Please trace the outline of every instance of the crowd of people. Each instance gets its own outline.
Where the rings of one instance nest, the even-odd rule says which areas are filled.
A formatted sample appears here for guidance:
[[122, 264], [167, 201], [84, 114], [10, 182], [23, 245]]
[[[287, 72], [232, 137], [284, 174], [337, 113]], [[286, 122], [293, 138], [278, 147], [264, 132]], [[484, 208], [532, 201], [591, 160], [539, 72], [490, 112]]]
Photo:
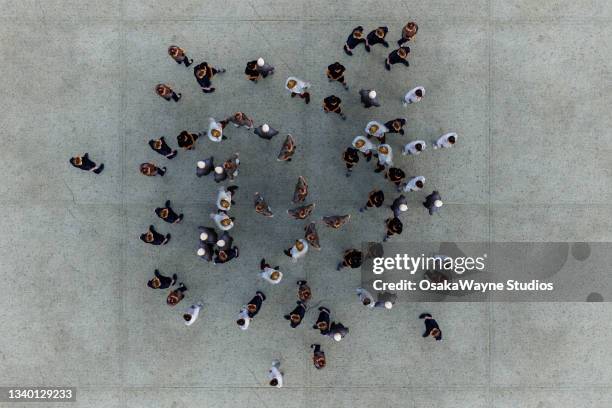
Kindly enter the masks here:
[[[384, 223], [385, 234], [380, 236], [383, 242], [403, 233], [402, 214], [408, 210], [407, 195], [424, 189], [426, 180], [422, 175], [408, 176], [402, 168], [394, 164], [395, 135], [405, 136], [406, 118], [394, 118], [387, 121], [371, 120], [366, 124], [362, 134], [356, 135], [340, 154], [349, 178], [360, 161], [368, 163], [375, 159], [372, 171], [392, 183], [398, 195], [387, 201], [382, 189], [371, 190], [358, 212], [370, 211], [378, 208], [388, 208], [390, 212]], [[220, 164], [213, 156], [196, 162], [196, 177], [211, 177], [219, 185], [210, 224], [198, 227], [198, 244], [196, 255], [204, 261], [221, 265], [239, 257], [240, 251], [230, 233], [238, 220], [230, 215], [239, 187], [236, 183], [240, 165], [240, 156], [237, 151]], [[211, 142], [217, 143], [227, 140], [226, 129], [230, 123], [236, 128], [242, 128], [265, 140], [270, 140], [281, 133], [266, 123], [257, 124], [244, 112], [237, 112], [221, 120], [210, 118], [207, 130], [199, 133], [181, 131], [176, 138], [178, 149], [193, 150], [198, 142], [206, 137]], [[388, 49], [388, 28], [380, 26], [366, 34], [362, 25], [352, 30], [343, 47], [344, 52], [350, 57], [362, 43], [368, 54], [377, 43]], [[184, 299], [187, 288], [177, 275], [165, 276], [157, 268], [146, 286], [152, 289], [169, 290], [166, 301], [169, 306], [175, 307]], [[317, 222], [313, 221], [305, 226], [303, 236], [297, 237], [290, 247], [283, 251], [295, 263], [306, 256], [311, 248], [320, 249]], [[416, 22], [409, 22], [402, 29], [397, 49], [391, 51], [383, 62], [387, 71], [399, 62], [408, 68], [410, 49], [405, 43], [413, 43], [418, 30]], [[332, 318], [332, 311], [327, 306], [319, 306], [318, 316], [312, 327], [325, 337], [341, 342], [348, 334], [349, 328]], [[312, 302], [313, 293], [307, 281], [297, 280], [297, 296], [295, 307], [284, 316], [293, 330], [301, 325]], [[315, 208], [315, 203], [308, 203], [309, 187], [305, 177], [299, 177], [295, 186], [292, 202], [296, 207], [287, 210], [287, 216], [300, 220], [308, 219]], [[251, 299], [240, 308], [235, 322], [241, 330], [247, 330], [263, 307], [266, 297], [263, 290], [258, 290]], [[212, 80], [227, 70], [202, 61], [193, 68], [195, 79], [203, 93], [216, 92]], [[366, 288], [356, 288], [356, 296], [362, 305], [369, 308], [392, 309], [396, 299], [396, 294], [383, 293], [375, 297]], [[247, 80], [255, 83], [274, 75], [275, 68], [261, 57], [247, 62], [244, 72]], [[311, 83], [291, 75], [283, 82], [292, 99], [297, 96], [307, 104], [311, 101]], [[348, 248], [336, 266], [336, 270], [360, 268], [368, 254], [357, 248]], [[269, 285], [277, 285], [282, 281], [284, 274], [279, 266], [273, 266], [261, 257], [258, 276]], [[104, 169], [104, 164], [96, 164], [86, 153], [69, 159], [71, 166], [100, 175]], [[325, 73], [330, 82], [337, 81], [348, 91], [349, 87], [346, 77], [346, 67], [338, 61], [327, 66]], [[153, 151], [169, 161], [178, 156], [178, 150], [171, 147], [164, 137], [147, 142]], [[184, 216], [175, 211], [168, 200], [154, 211], [157, 217], [169, 224], [182, 223]], [[171, 235], [158, 232], [153, 224], [139, 237], [144, 243], [152, 245], [166, 245], [171, 239]], [[401, 155], [417, 156], [427, 151], [428, 142], [418, 139], [401, 144]], [[344, 120], [348, 119], [342, 109], [342, 101], [336, 94], [323, 98], [323, 112], [338, 114]], [[442, 340], [442, 333], [437, 323], [429, 313], [419, 315], [426, 325], [422, 336]], [[296, 140], [288, 133], [281, 146], [277, 160], [290, 162], [297, 148]], [[362, 89], [358, 91], [362, 106], [367, 109], [382, 107], [375, 89]], [[323, 226], [340, 230], [351, 218], [351, 214], [331, 214], [321, 218]], [[167, 101], [178, 103], [183, 96], [167, 84], [157, 84], [154, 89], [157, 95]], [[422, 203], [430, 215], [440, 211], [443, 205], [441, 194], [434, 189]], [[168, 48], [168, 54], [178, 64], [189, 68], [194, 62], [180, 46], [173, 45]], [[407, 91], [401, 102], [405, 107], [420, 102], [425, 96], [425, 87], [417, 86]], [[152, 177], [165, 175], [168, 168], [149, 161], [139, 165], [141, 175]], [[262, 194], [255, 192], [253, 206], [256, 213], [269, 218], [275, 215]], [[205, 305], [198, 301], [182, 312], [182, 319], [186, 325], [193, 325]], [[279, 360], [274, 360], [268, 374], [270, 386], [283, 387], [283, 376]], [[448, 148], [455, 146], [458, 136], [450, 131], [431, 142], [433, 149]], [[321, 369], [326, 366], [326, 356], [322, 344], [311, 344], [314, 367]]]

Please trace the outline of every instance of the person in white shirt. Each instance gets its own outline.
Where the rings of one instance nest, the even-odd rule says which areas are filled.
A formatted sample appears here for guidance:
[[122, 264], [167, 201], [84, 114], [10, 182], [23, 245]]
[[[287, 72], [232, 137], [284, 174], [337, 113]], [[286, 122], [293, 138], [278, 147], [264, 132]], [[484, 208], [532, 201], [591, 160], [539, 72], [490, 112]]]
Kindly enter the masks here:
[[433, 143], [433, 147], [434, 149], [443, 148], [449, 148], [453, 146], [456, 142], [458, 134], [454, 132], [450, 132], [445, 134], [440, 137]]
[[281, 388], [283, 385], [283, 374], [280, 370], [280, 360], [272, 360], [272, 366], [268, 373], [269, 385], [274, 387]]
[[364, 136], [356, 136], [352, 142], [352, 146], [361, 152], [365, 157], [367, 161], [370, 161], [373, 153], [376, 149], [373, 143]]
[[220, 211], [219, 213], [213, 214], [210, 215], [213, 220], [218, 228], [223, 231], [227, 231], [233, 228], [234, 224], [234, 217], [230, 217], [226, 214], [225, 213]]
[[419, 86], [412, 89], [406, 93], [403, 99], [403, 106], [408, 106], [408, 104], [416, 103], [417, 102], [421, 101], [425, 94], [425, 89], [423, 86]]
[[292, 247], [288, 249], [284, 250], [285, 255], [291, 257], [294, 264], [300, 258], [304, 257], [308, 251], [309, 247], [307, 241], [304, 239], [298, 239]]
[[417, 191], [421, 190], [424, 186], [425, 181], [425, 177], [421, 176], [417, 176], [412, 178], [402, 186], [402, 190], [405, 192]]
[[198, 303], [193, 305], [186, 309], [183, 315], [183, 319], [185, 324], [188, 326], [192, 325], [197, 319], [200, 311], [203, 306], [203, 305], [202, 301]]
[[250, 323], [252, 319], [249, 315], [246, 305], [241, 308], [237, 321], [236, 321], [241, 330], [247, 330], [249, 327]]
[[363, 288], [358, 288], [357, 290], [357, 294], [360, 300], [363, 305], [369, 308], [373, 308], [375, 305], [375, 300], [372, 294]]
[[237, 186], [230, 186], [226, 188], [221, 186], [218, 191], [216, 203], [217, 208], [222, 211], [230, 211], [231, 205], [236, 203], [232, 199], [232, 198], [238, 188]]
[[298, 95], [303, 99], [305, 99], [307, 105], [310, 101], [310, 94], [306, 89], [310, 88], [310, 83], [306, 82], [295, 77], [288, 77], [285, 86], [286, 89], [291, 92], [291, 96], [292, 98]]
[[393, 158], [392, 149], [390, 145], [386, 144], [380, 144], [377, 149], [377, 155], [378, 161], [377, 166], [375, 170], [376, 173], [383, 171], [387, 167], [393, 166]]
[[261, 268], [260, 276], [265, 280], [274, 285], [279, 283], [282, 279], [283, 275], [279, 270], [279, 266], [275, 266], [273, 269], [267, 262], [266, 263], [265, 258], [260, 261], [260, 270]]
[[369, 121], [366, 126], [365, 131], [369, 136], [373, 136], [380, 140], [382, 144], [385, 143], [385, 133], [389, 132], [389, 129], [383, 124], [377, 121]]
[[404, 155], [417, 155], [419, 154], [426, 149], [427, 146], [425, 141], [421, 140], [416, 140], [414, 141], [409, 143], [405, 145], [402, 151], [403, 156]]
[[215, 142], [220, 142], [226, 138], [223, 134], [223, 126], [221, 123], [217, 121], [213, 118], [209, 118], [209, 125], [207, 133], [208, 138], [212, 141]]

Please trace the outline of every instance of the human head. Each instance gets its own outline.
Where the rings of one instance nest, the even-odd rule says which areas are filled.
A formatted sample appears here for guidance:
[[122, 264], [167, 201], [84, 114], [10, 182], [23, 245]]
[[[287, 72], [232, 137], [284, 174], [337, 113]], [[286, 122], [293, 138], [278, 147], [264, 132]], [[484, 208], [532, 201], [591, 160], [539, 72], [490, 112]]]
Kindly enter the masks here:
[[451, 144], [453, 144], [457, 141], [456, 140], [455, 136], [451, 136], [448, 138], [448, 142]]
[[422, 97], [423, 95], [423, 94], [421, 89], [417, 89], [415, 92], [415, 95], [418, 97]]
[[197, 167], [201, 169], [203, 169], [207, 166], [206, 165], [205, 161], [198, 161], [197, 163]]
[[219, 166], [216, 166], [214, 170], [216, 174], [222, 174], [224, 170], [223, 171], [223, 167]]
[[262, 131], [265, 133], [269, 132], [270, 129], [268, 124], [263, 124], [262, 127]]
[[338, 342], [342, 340], [342, 335], [339, 333], [335, 333], [333, 337], [335, 341], [339, 341]]
[[159, 288], [161, 285], [161, 281], [155, 276], [148, 282], [148, 286], [155, 289]]
[[423, 188], [424, 185], [422, 180], [417, 180], [415, 183], [415, 185], [419, 188]]
[[204, 256], [205, 254], [205, 249], [203, 248], [198, 248], [197, 253], [198, 256]]
[[390, 301], [386, 301], [385, 303], [384, 301], [384, 307], [387, 309], [392, 309], [393, 305], [394, 304]]
[[278, 380], [275, 378], [274, 378], [270, 380], [270, 383], [269, 381], [270, 386], [277, 386], [278, 384]]
[[398, 54], [401, 58], [405, 58], [406, 57], [408, 53], [406, 49], [404, 47], [400, 47]]
[[299, 251], [303, 250], [304, 249], [304, 245], [300, 240], [296, 240], [295, 245], [296, 249]]
[[300, 315], [296, 314], [291, 314], [290, 317], [291, 322], [293, 323], [297, 323], [301, 321], [301, 319]]
[[222, 207], [226, 209], [230, 207], [230, 202], [224, 199], [223, 199], [219, 201], [221, 202], [220, 203], [221, 207]]
[[420, 143], [416, 143], [418, 144], [415, 144], [415, 149], [418, 151], [422, 151], [423, 147], [424, 146]]
[[220, 221], [221, 225], [225, 226], [229, 226], [232, 222], [233, 221], [229, 218], [225, 218]]
[[79, 156], [77, 156], [73, 158], [73, 163], [77, 166], [83, 165], [82, 164], [82, 158]]
[[442, 206], [443, 204], [443, 202], [442, 201], [438, 199], [439, 200], [435, 200], [434, 202], [434, 206], [438, 208]]
[[388, 147], [384, 146], [379, 146], [378, 151], [380, 152], [378, 153], [384, 154], [388, 154], [389, 152], [389, 151]]
[[399, 204], [401, 205], [399, 207], [400, 211], [404, 212], [408, 210], [408, 206], [405, 204]]
[[154, 150], [155, 149], [157, 150], [161, 149], [162, 145], [162, 144], [161, 140], [155, 140], [153, 143]]
[[192, 317], [190, 314], [186, 313], [184, 314], [183, 315], [184, 320], [188, 322], [191, 321]]
[[377, 95], [376, 91], [375, 90], [371, 90], [368, 94], [368, 97], [371, 99], [375, 99]]
[[280, 272], [275, 270], [275, 271], [272, 272], [270, 276], [270, 279], [274, 281], [278, 280], [280, 277]]
[[365, 305], [366, 306], [370, 304], [371, 303], [371, 299], [369, 298], [364, 298], [362, 302], [364, 306]]
[[264, 66], [264, 62], [265, 63], [263, 58], [259, 57], [261, 58], [258, 58], [257, 63], [258, 66], [260, 67]]
[[240, 326], [244, 326], [245, 324], [245, 319], [243, 318], [241, 318], [237, 320], [236, 323]]
[[293, 79], [289, 79], [287, 82], [287, 88], [292, 89], [297, 85], [297, 81], [296, 81]]
[[224, 247], [226, 245], [226, 241], [222, 239], [221, 239], [217, 241], [216, 244], [219, 247]]
[[430, 333], [430, 336], [434, 337], [438, 337], [440, 334], [440, 330], [437, 328], [433, 328]]
[[215, 138], [217, 138], [221, 137], [222, 134], [220, 130], [216, 129], [212, 129], [211, 131], [211, 135]]
[[355, 146], [358, 148], [360, 148], [364, 146], [365, 145], [365, 141], [363, 139], [359, 139], [355, 142]]

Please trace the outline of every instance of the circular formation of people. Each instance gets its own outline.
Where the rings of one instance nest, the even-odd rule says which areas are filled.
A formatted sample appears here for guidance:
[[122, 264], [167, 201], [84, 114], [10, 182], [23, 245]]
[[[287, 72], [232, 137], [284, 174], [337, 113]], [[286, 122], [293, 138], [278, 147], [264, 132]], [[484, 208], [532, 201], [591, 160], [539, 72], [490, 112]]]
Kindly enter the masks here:
[[[340, 156], [346, 167], [346, 177], [350, 177], [353, 168], [363, 158], [367, 163], [376, 158], [375, 173], [383, 173], [385, 179], [394, 184], [399, 195], [389, 206], [392, 213], [384, 222], [386, 230], [383, 242], [403, 232], [401, 214], [408, 210], [408, 202], [404, 194], [421, 190], [425, 187], [425, 176], [407, 177], [402, 169], [394, 166], [392, 146], [386, 142], [386, 134], [404, 135], [405, 118], [397, 118], [384, 123], [374, 120], [367, 122], [363, 135], [356, 136]], [[199, 226], [199, 245], [195, 254], [203, 260], [217, 264], [223, 264], [239, 257], [239, 250], [230, 233], [237, 219], [229, 215], [239, 187], [235, 185], [221, 185], [218, 189], [215, 212], [209, 216], [215, 226]], [[243, 127], [266, 141], [273, 139], [280, 132], [265, 122], [256, 127], [253, 120], [243, 112], [237, 112], [221, 121], [210, 117], [207, 131], [199, 133], [183, 131], [177, 136], [177, 144], [182, 149], [193, 150], [198, 140], [206, 136], [211, 142], [219, 143], [227, 139], [226, 128], [231, 123], [237, 128]], [[239, 153], [235, 153], [225, 161], [216, 164], [213, 156], [196, 162], [196, 177], [212, 177], [216, 183], [233, 183], [238, 176], [240, 163]], [[352, 29], [342, 49], [348, 56], [362, 43], [368, 53], [377, 43], [387, 48], [388, 27], [379, 27], [365, 35], [363, 26]], [[157, 268], [147, 284], [150, 289], [169, 290], [166, 303], [173, 308], [183, 300], [188, 287], [182, 282], [178, 282], [178, 275], [165, 276]], [[416, 22], [408, 22], [402, 30], [397, 49], [389, 53], [385, 61], [385, 68], [389, 71], [395, 63], [409, 66], [410, 47], [405, 44], [414, 41], [418, 28]], [[320, 306], [317, 320], [312, 327], [322, 335], [341, 342], [349, 334], [349, 328], [333, 319], [329, 308]], [[312, 249], [320, 249], [316, 223], [311, 221], [304, 229], [304, 237], [298, 239], [283, 253], [295, 263]], [[315, 207], [314, 203], [306, 204], [309, 190], [307, 180], [301, 176], [297, 180], [292, 201], [297, 207], [286, 211], [289, 217], [300, 220], [308, 219]], [[288, 320], [291, 328], [296, 328], [302, 323], [313, 295], [306, 280], [298, 280], [297, 285], [297, 306], [283, 317]], [[247, 330], [263, 306], [267, 296], [261, 291], [257, 291], [251, 300], [240, 309], [236, 323], [241, 330]], [[215, 92], [212, 81], [216, 76], [225, 73], [225, 69], [202, 62], [193, 67], [195, 79], [205, 94]], [[379, 294], [377, 299], [364, 288], [357, 288], [356, 292], [360, 302], [366, 307], [392, 309], [397, 296], [390, 293]], [[261, 58], [247, 62], [245, 70], [246, 79], [255, 83], [273, 75], [275, 68]], [[292, 98], [298, 97], [310, 104], [310, 83], [295, 77], [288, 77], [283, 85]], [[360, 249], [352, 248], [345, 251], [336, 269], [359, 268], [366, 256]], [[279, 266], [272, 266], [263, 258], [260, 263], [260, 277], [271, 285], [278, 285], [284, 277]], [[70, 158], [70, 165], [100, 175], [104, 169], [104, 164], [97, 164], [86, 154]], [[174, 159], [179, 153], [162, 137], [148, 142], [151, 149], [168, 160]], [[166, 201], [163, 207], [155, 209], [156, 216], [168, 224], [179, 224], [184, 218], [171, 207], [171, 201]], [[145, 243], [152, 245], [165, 245], [171, 240], [171, 234], [161, 234], [151, 225], [139, 238]], [[326, 75], [330, 82], [338, 82], [348, 91], [345, 75], [346, 69], [339, 61], [327, 66]], [[423, 313], [418, 317], [424, 320], [425, 330], [422, 336], [442, 340], [442, 332], [430, 313]], [[295, 138], [288, 133], [281, 146], [277, 160], [290, 162], [297, 146]], [[341, 99], [334, 94], [323, 99], [324, 113], [335, 113], [345, 120]], [[189, 68], [194, 62], [181, 47], [173, 45], [168, 48], [168, 54], [178, 64]], [[266, 218], [274, 215], [263, 194], [255, 192], [253, 202], [255, 212]], [[367, 202], [359, 211], [382, 207], [386, 200], [382, 190], [376, 189], [368, 194]], [[443, 207], [441, 195], [435, 189], [422, 203], [431, 216]], [[167, 84], [157, 84], [154, 91], [166, 101], [179, 103], [182, 94], [176, 92]], [[274, 360], [268, 373], [269, 385], [282, 388], [283, 376], [279, 360]], [[359, 93], [364, 108], [381, 107], [375, 89], [361, 89]], [[403, 145], [402, 155], [416, 156], [427, 150], [427, 141], [415, 140]], [[322, 216], [323, 225], [340, 230], [350, 219], [350, 214]], [[139, 166], [140, 174], [151, 177], [158, 176], [163, 177], [168, 169], [147, 161]], [[401, 102], [406, 107], [422, 100], [426, 94], [423, 86], [417, 86], [407, 92]], [[181, 315], [186, 326], [194, 324], [204, 305], [200, 302], [189, 306]], [[450, 148], [456, 144], [457, 134], [450, 131], [432, 142], [433, 149]], [[318, 370], [326, 367], [326, 358], [321, 344], [312, 344], [313, 364]]]

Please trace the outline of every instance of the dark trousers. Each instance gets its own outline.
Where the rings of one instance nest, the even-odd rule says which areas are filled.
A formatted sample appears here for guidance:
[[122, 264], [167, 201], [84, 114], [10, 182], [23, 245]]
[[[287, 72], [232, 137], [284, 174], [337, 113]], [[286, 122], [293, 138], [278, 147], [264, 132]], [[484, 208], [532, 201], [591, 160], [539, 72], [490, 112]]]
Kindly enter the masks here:
[[164, 176], [166, 171], [161, 168], [157, 167], [156, 166], [157, 174], [161, 175], [159, 176]]
[[[173, 100], [176, 102], [178, 102], [180, 98], [178, 96], [175, 92], [173, 92], [171, 98]], [[169, 98], [168, 101], [170, 100]]]

